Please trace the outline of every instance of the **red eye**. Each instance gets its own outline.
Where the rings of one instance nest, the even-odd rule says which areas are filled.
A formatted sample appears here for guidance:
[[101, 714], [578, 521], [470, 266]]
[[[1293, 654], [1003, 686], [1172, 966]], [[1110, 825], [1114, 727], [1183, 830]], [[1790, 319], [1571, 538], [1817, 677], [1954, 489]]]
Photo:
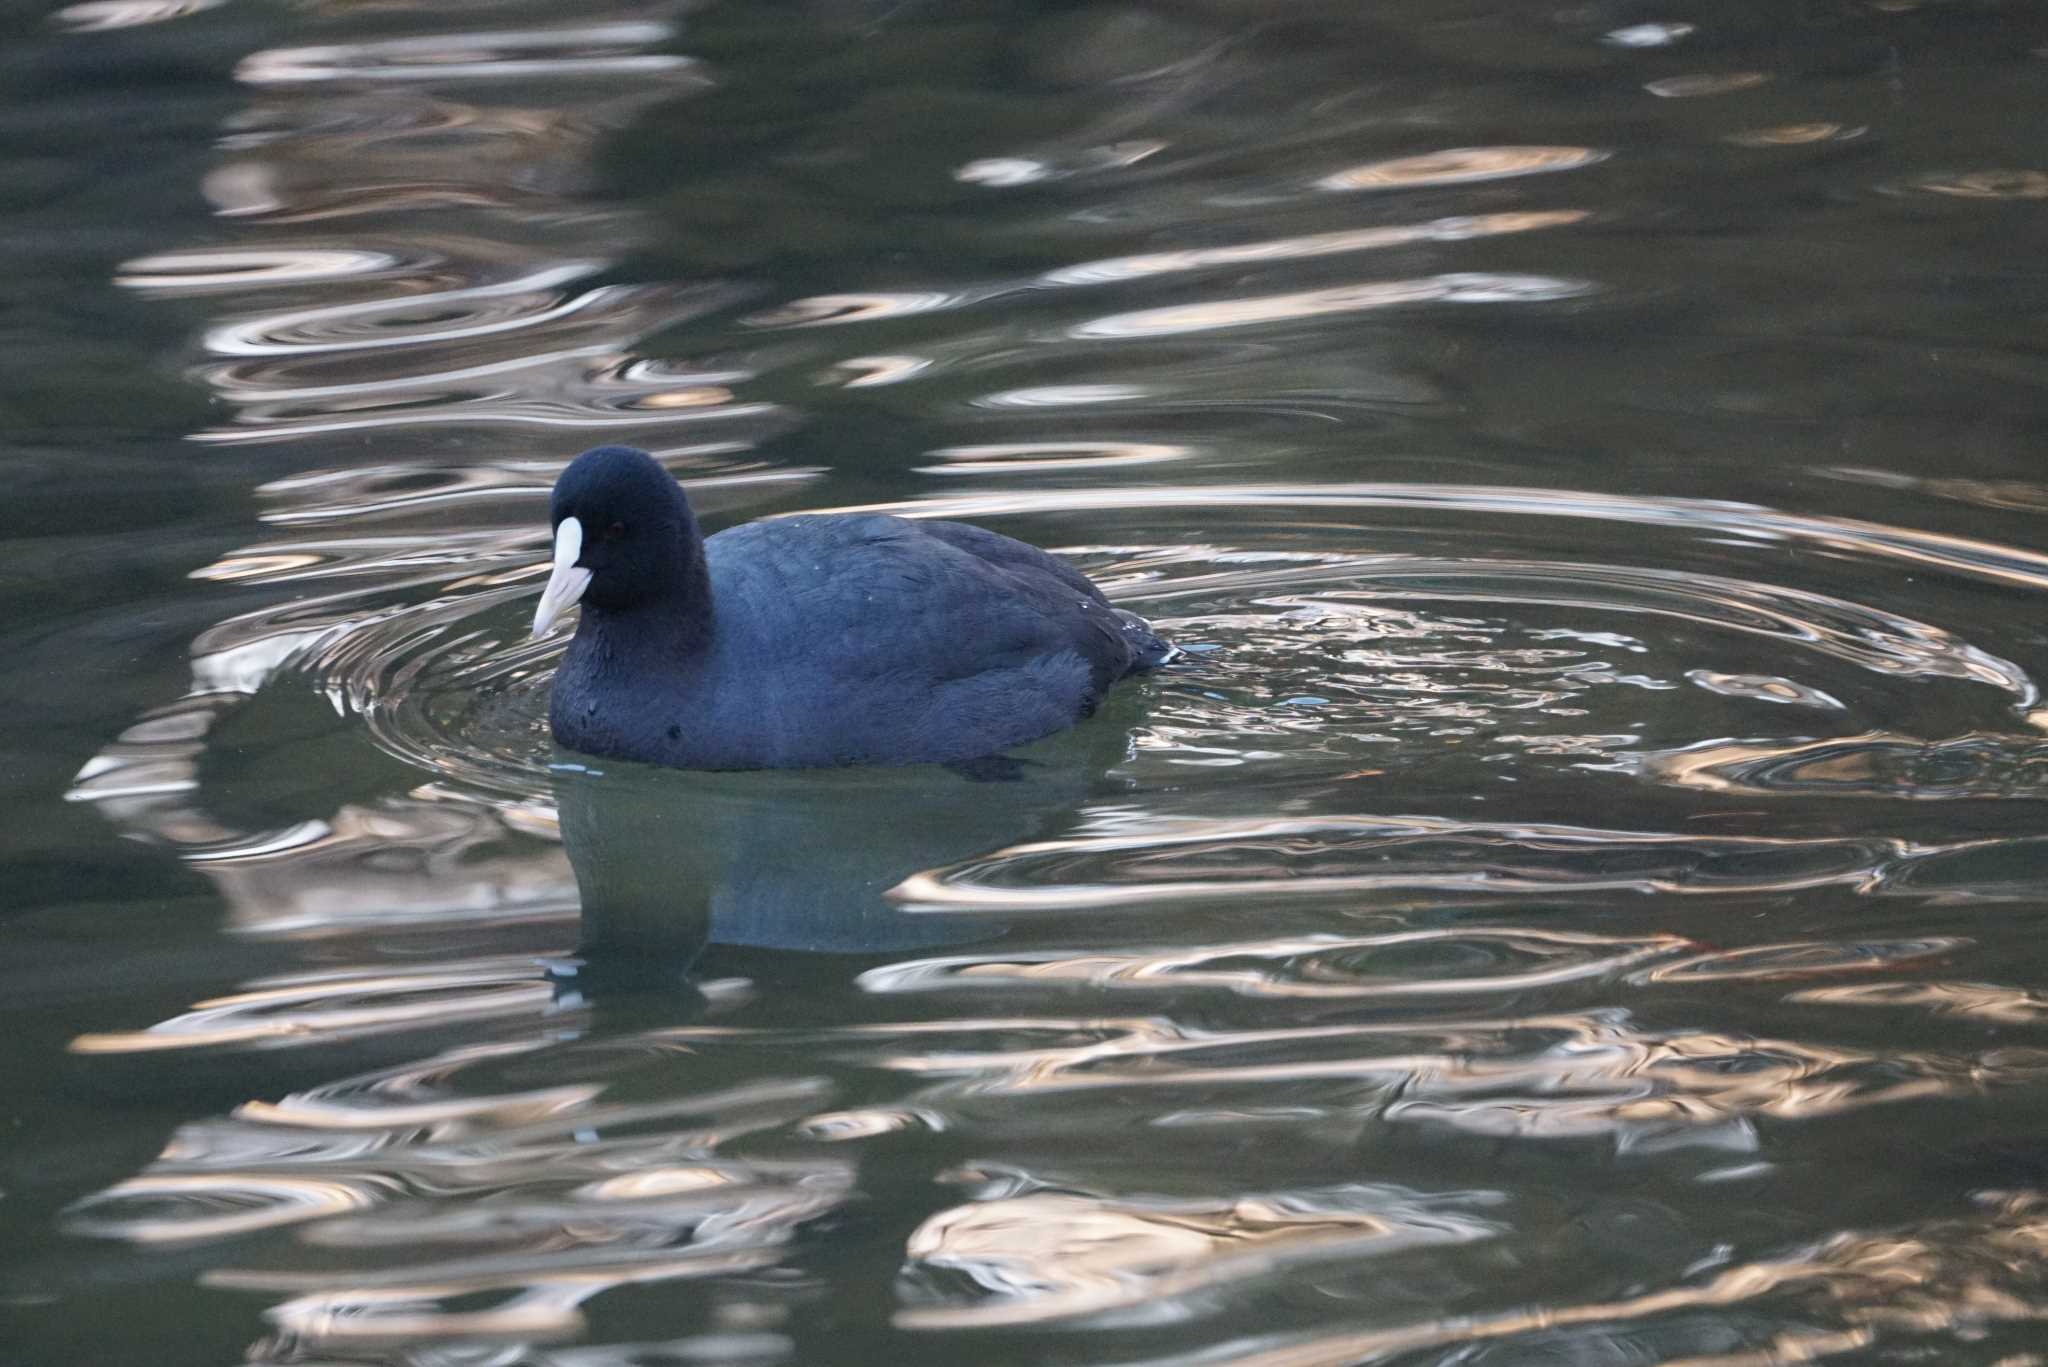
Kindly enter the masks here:
[[603, 534], [603, 539], [608, 542], [615, 542], [624, 538], [628, 529], [622, 521], [614, 521], [605, 528]]

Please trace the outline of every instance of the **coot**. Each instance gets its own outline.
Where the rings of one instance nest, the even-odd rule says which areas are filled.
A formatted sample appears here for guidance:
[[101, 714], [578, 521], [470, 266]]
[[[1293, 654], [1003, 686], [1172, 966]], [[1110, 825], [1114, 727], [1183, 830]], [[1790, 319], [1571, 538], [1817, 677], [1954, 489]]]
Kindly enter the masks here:
[[554, 682], [549, 721], [558, 744], [577, 751], [687, 769], [746, 769], [973, 761], [1059, 730], [1091, 714], [1118, 678], [1168, 661], [1177, 653], [1136, 616], [1113, 607], [1083, 573], [1033, 546], [972, 525], [871, 514], [802, 515], [745, 524], [703, 538], [681, 486], [647, 453], [608, 445], [582, 453], [563, 471], [552, 492], [554, 562], [533, 623], [537, 638], [572, 604], [582, 604], [580, 620]]

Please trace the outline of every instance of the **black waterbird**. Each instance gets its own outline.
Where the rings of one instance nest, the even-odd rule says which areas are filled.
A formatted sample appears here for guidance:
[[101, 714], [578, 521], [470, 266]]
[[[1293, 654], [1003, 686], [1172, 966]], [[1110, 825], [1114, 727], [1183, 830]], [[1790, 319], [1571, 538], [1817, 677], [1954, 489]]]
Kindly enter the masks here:
[[549, 722], [559, 745], [586, 753], [688, 769], [747, 769], [974, 761], [1060, 730], [1090, 715], [1120, 677], [1167, 662], [1177, 653], [1140, 618], [1114, 607], [1084, 574], [1043, 550], [973, 525], [873, 514], [814, 514], [752, 522], [703, 538], [682, 488], [655, 459], [636, 449], [606, 445], [580, 454], [561, 474], [551, 496], [554, 566], [533, 620], [537, 638], [572, 604], [583, 610], [553, 685]]

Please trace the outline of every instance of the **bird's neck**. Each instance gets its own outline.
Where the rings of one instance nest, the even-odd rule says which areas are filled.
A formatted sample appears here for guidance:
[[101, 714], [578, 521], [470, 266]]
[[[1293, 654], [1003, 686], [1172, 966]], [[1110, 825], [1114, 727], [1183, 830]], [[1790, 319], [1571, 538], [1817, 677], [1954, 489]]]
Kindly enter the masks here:
[[709, 574], [700, 547], [686, 559], [681, 573], [661, 592], [628, 606], [607, 608], [585, 603], [572, 646], [590, 652], [607, 667], [642, 664], [663, 669], [708, 652], [716, 636], [716, 613]]

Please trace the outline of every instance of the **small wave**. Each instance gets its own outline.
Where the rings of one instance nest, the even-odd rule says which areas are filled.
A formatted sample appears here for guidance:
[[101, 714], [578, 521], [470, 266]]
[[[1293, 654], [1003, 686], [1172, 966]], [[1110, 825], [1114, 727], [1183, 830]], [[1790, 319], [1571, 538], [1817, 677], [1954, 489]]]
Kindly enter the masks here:
[[[1993, 1333], [2012, 1332], [2014, 1343], [2030, 1342], [2045, 1314], [2038, 1300], [2040, 1195], [2026, 1192], [1988, 1194], [1968, 1216], [1841, 1231], [1814, 1242], [1745, 1258], [1722, 1249], [1708, 1262], [1653, 1288], [1611, 1299], [1578, 1299], [1470, 1317], [1414, 1316], [1396, 1324], [1241, 1336], [1209, 1347], [1210, 1360], [1320, 1367], [1395, 1360], [1421, 1353], [1456, 1361], [1519, 1360], [1598, 1361], [1639, 1349], [1658, 1360], [1707, 1367], [1766, 1362], [1799, 1362], [1882, 1349], [1880, 1343], [1946, 1341], [1962, 1356]], [[1718, 1326], [1714, 1344], [1764, 1342], [1757, 1351], [1699, 1353], [1702, 1321]], [[1169, 1359], [1151, 1358], [1132, 1367], [1168, 1367]]]
[[1109, 469], [1184, 460], [1192, 453], [1189, 447], [1167, 443], [1060, 441], [1046, 441], [947, 447], [929, 453], [941, 463], [919, 467], [924, 474], [969, 475]]
[[1032, 985], [1179, 991], [1217, 988], [1242, 995], [1277, 998], [1376, 999], [1516, 993], [1578, 981], [1607, 978], [1679, 951], [1685, 942], [1667, 935], [1634, 940], [1545, 931], [1465, 927], [1454, 931], [1417, 931], [1358, 936], [1328, 934], [1160, 951], [1140, 950], [1029, 954], [1012, 957], [969, 956], [902, 962], [863, 974], [859, 981], [868, 991], [883, 992]]
[[379, 251], [310, 247], [225, 248], [158, 253], [126, 261], [115, 277], [115, 283], [126, 288], [155, 292], [205, 292], [302, 285], [388, 274], [406, 265], [397, 256]]
[[867, 322], [961, 308], [978, 301], [979, 295], [971, 290], [953, 293], [928, 291], [920, 292], [823, 295], [800, 299], [752, 315], [742, 321], [757, 328], [792, 328]]
[[1552, 301], [1586, 296], [1598, 288], [1593, 282], [1540, 276], [1461, 273], [1417, 279], [1384, 281], [1277, 295], [1179, 305], [1099, 318], [1070, 328], [1070, 335], [1079, 339], [1147, 338], [1303, 320], [1333, 314], [1361, 312], [1428, 303], [1466, 304]]
[[[72, 1053], [100, 1055], [149, 1053], [200, 1048], [286, 1046], [330, 1042], [395, 1031], [462, 1024], [473, 1027], [483, 1019], [508, 1016], [530, 1018], [551, 999], [549, 984], [535, 979], [530, 960], [506, 960], [408, 971], [395, 969], [375, 974], [324, 973], [265, 980], [229, 997], [199, 1003], [192, 1011], [139, 1032], [82, 1034], [71, 1042]], [[216, 852], [216, 857], [251, 858], [248, 849]]]
[[1924, 741], [1901, 735], [1875, 732], [1853, 737], [1770, 742], [1712, 741], [1683, 748], [1616, 758], [1616, 765], [1654, 781], [1715, 792], [1923, 800], [1988, 799], [2038, 799], [2048, 792], [2048, 742], [2037, 736], [1974, 734], [1941, 741]]
[[1934, 194], [1954, 199], [2028, 201], [2048, 199], [2048, 172], [2032, 169], [1987, 170], [1931, 175], [1902, 187], [1912, 191]]
[[1020, 912], [1138, 905], [1206, 898], [1318, 896], [1431, 889], [1507, 896], [1621, 891], [1698, 896], [1780, 893], [1831, 885], [1875, 891], [1914, 863], [1950, 847], [1918, 848], [1883, 839], [1706, 836], [1579, 827], [1461, 821], [1446, 818], [1329, 816], [1311, 820], [1170, 818], [1113, 821], [1113, 830], [1006, 848], [982, 859], [921, 874], [893, 891], [904, 905], [921, 909]]
[[1017, 490], [866, 505], [829, 511], [882, 511], [906, 515], [956, 518], [1054, 512], [1076, 513], [1134, 507], [1153, 509], [1218, 507], [1389, 508], [1546, 516], [1681, 527], [1737, 537], [1759, 543], [1804, 542], [1841, 554], [1901, 562], [2037, 590], [2048, 589], [2048, 555], [2020, 547], [1845, 518], [1784, 513], [1757, 505], [1715, 500], [1646, 497], [1572, 490], [1452, 484], [1332, 483], [1165, 486], [1109, 491], [1069, 490]]
[[249, 85], [266, 86], [345, 81], [389, 82], [470, 80], [609, 79], [641, 77], [686, 69], [693, 63], [686, 56], [639, 51], [673, 38], [673, 28], [656, 22], [628, 22], [551, 29], [439, 34], [434, 36], [267, 50], [244, 58], [235, 75]]
[[1589, 219], [1589, 213], [1579, 210], [1550, 210], [1449, 217], [1418, 225], [1374, 227], [1244, 243], [1224, 247], [1194, 248], [1099, 260], [1060, 268], [1040, 276], [1041, 283], [1068, 286], [1097, 285], [1220, 268], [1235, 268], [1430, 242], [1451, 242], [1572, 225]]
[[672, 1038], [699, 1047], [813, 1047], [923, 1082], [901, 1102], [929, 1109], [956, 1127], [998, 1125], [1058, 1095], [1070, 1123], [1083, 1124], [1092, 1106], [1170, 1111], [1186, 1126], [1234, 1127], [1266, 1120], [1296, 1130], [1318, 1118], [1488, 1138], [1604, 1143], [1626, 1153], [1682, 1147], [1753, 1154], [1759, 1121], [1797, 1122], [1939, 1098], [1975, 1097], [1990, 1087], [2039, 1081], [2048, 1065], [2048, 1053], [2003, 1048], [1976, 1052], [1883, 1053], [1844, 1046], [1651, 1026], [1624, 1009], [1590, 1010], [1196, 1030], [1159, 1018], [955, 1018], [940, 1022], [770, 1036], [685, 1026]]
[[50, 16], [51, 22], [73, 33], [98, 33], [172, 21], [219, 7], [226, 0], [85, 0], [59, 9]]
[[1774, 147], [1797, 146], [1847, 141], [1864, 136], [1869, 130], [1866, 126], [1817, 121], [1808, 123], [1777, 125], [1728, 135], [1728, 140], [1739, 145], [1754, 147]]
[[1763, 85], [1772, 78], [1766, 73], [1758, 72], [1693, 73], [1645, 82], [1644, 89], [1656, 97], [1673, 99], [1710, 97], [1736, 93]]
[[1040, 1324], [1103, 1316], [1139, 1323], [1171, 1314], [1173, 1302], [1237, 1283], [1274, 1278], [1305, 1263], [1389, 1256], [1431, 1246], [1485, 1240], [1503, 1229], [1480, 1212], [1501, 1200], [1488, 1192], [1433, 1196], [1397, 1187], [1362, 1183], [1181, 1201], [1046, 1189], [1018, 1176], [1003, 1194], [950, 1207], [927, 1219], [909, 1238], [895, 1322], [906, 1329], [927, 1330]]
[[1338, 191], [1385, 190], [1455, 185], [1579, 169], [1599, 163], [1613, 154], [1603, 149], [1568, 146], [1499, 146], [1459, 148], [1361, 165], [1328, 175], [1317, 183], [1321, 188]]

